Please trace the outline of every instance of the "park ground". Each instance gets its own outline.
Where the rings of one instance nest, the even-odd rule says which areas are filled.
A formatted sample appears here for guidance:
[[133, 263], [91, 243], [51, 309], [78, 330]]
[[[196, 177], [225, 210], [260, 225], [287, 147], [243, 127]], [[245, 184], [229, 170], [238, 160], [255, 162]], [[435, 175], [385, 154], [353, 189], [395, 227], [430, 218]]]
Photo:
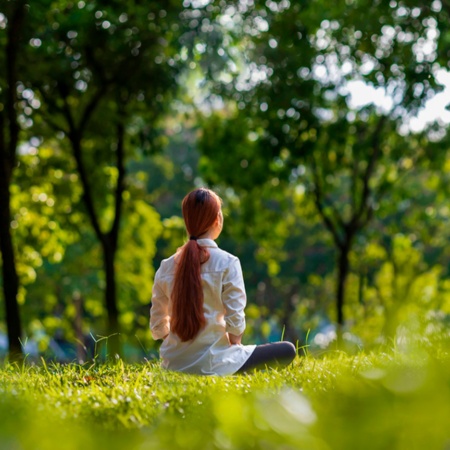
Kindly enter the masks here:
[[0, 368], [0, 449], [159, 449], [334, 449], [351, 450], [450, 449], [450, 357], [447, 343], [440, 341], [413, 344], [404, 342], [368, 353], [361, 351], [351, 355], [342, 351], [331, 350], [319, 355], [313, 355], [303, 348], [293, 365], [283, 370], [271, 370], [245, 375], [210, 377], [171, 373], [160, 368], [158, 361], [146, 361], [140, 364], [127, 364], [120, 360], [112, 362], [61, 365], [49, 363], [16, 365], [3, 364]]

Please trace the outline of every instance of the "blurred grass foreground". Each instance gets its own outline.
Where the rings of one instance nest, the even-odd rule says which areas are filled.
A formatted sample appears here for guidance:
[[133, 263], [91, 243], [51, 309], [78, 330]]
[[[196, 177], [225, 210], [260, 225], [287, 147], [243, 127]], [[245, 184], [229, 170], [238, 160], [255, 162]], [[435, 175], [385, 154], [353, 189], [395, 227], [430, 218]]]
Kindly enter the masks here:
[[299, 357], [291, 367], [281, 371], [273, 370], [246, 375], [223, 377], [204, 377], [166, 372], [156, 362], [128, 365], [119, 360], [112, 364], [70, 365], [4, 365], [0, 369], [0, 449], [162, 449], [175, 448], [198, 449], [423, 449], [450, 449], [450, 365], [447, 343], [413, 344], [404, 342], [387, 350], [349, 355], [340, 351], [331, 351], [319, 356], [306, 355]]

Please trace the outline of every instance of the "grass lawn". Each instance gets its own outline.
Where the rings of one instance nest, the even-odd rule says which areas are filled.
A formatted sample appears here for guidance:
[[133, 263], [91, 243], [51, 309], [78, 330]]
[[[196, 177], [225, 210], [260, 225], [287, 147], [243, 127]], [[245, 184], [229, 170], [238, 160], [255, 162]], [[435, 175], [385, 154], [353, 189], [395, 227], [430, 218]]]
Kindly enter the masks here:
[[410, 349], [396, 349], [351, 355], [340, 352], [329, 352], [320, 356], [301, 356], [287, 369], [224, 377], [205, 377], [172, 373], [162, 370], [157, 363], [125, 364], [120, 360], [114, 364], [60, 365], [49, 364], [0, 367], [0, 449], [128, 449], [303, 449], [382, 450], [401, 449], [450, 449], [450, 356], [444, 343]]

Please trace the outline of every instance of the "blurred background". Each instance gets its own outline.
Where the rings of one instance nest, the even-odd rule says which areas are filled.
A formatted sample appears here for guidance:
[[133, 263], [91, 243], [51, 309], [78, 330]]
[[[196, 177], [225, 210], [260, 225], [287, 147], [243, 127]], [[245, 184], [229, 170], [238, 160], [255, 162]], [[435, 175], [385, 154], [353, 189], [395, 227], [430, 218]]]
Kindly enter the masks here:
[[241, 259], [248, 296], [246, 343], [261, 343], [285, 338], [319, 352], [338, 341], [349, 350], [400, 342], [405, 332], [429, 340], [446, 332], [450, 320], [449, 225], [450, 137], [448, 133], [450, 93], [450, 2], [446, 0], [345, 0], [258, 0], [94, 1], [6, 0], [0, 3], [0, 234], [1, 266], [0, 355], [44, 357], [61, 361], [85, 361], [97, 355], [118, 354], [130, 361], [157, 356], [157, 343], [152, 341], [148, 326], [153, 276], [162, 259], [173, 254], [186, 238], [179, 206], [183, 196], [194, 187], [207, 186], [217, 191], [224, 201], [225, 227], [217, 244]]

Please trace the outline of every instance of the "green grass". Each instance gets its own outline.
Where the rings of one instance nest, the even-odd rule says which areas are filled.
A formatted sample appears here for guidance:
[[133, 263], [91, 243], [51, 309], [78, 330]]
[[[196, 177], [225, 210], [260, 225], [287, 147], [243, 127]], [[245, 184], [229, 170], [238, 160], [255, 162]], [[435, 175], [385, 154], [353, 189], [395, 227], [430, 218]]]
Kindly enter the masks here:
[[317, 358], [310, 355], [298, 358], [290, 368], [228, 377], [203, 377], [166, 372], [156, 363], [127, 365], [120, 361], [114, 364], [72, 365], [57, 365], [51, 364], [15, 366], [6, 364], [0, 370], [0, 449], [169, 449], [176, 448], [199, 449], [341, 449], [345, 450], [396, 449], [450, 449], [450, 358], [445, 346], [436, 344], [425, 349], [380, 351], [367, 354], [348, 355], [341, 352], [329, 352]]

